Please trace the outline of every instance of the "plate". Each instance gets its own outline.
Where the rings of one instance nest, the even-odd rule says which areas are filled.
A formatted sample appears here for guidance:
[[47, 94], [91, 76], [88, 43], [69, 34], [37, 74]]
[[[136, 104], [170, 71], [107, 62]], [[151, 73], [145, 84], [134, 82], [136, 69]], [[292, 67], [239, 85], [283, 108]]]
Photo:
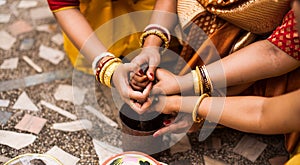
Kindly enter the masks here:
[[45, 154], [34, 154], [28, 153], [30, 154], [25, 154], [17, 156], [18, 157], [13, 158], [4, 164], [5, 165], [63, 165], [60, 161], [53, 157], [53, 156]]
[[105, 161], [104, 161], [103, 165], [161, 165], [160, 163], [150, 156], [140, 152], [125, 152], [114, 156], [110, 158]]

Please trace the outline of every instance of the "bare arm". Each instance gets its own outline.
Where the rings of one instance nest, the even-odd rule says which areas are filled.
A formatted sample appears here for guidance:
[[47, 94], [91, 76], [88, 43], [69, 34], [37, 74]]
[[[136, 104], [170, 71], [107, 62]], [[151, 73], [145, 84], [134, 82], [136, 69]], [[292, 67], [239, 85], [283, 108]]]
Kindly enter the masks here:
[[[149, 64], [149, 68], [146, 74], [149, 80], [152, 81], [154, 80], [154, 76], [156, 68], [160, 63], [160, 57], [159, 48], [162, 44], [162, 39], [155, 35], [149, 35], [145, 40], [142, 51], [139, 55], [132, 60], [132, 62], [141, 65], [145, 63]], [[177, 0], [157, 0], [152, 14], [151, 19], [149, 24], [157, 24], [171, 31], [177, 22], [176, 8], [177, 6]], [[145, 86], [141, 86], [142, 88]]]
[[[150, 21], [153, 24], [158, 24], [170, 30], [173, 29], [173, 28], [177, 22], [177, 18], [175, 12], [176, 14], [177, 8], [176, 10], [177, 4], [177, 0], [157, 0], [155, 5], [153, 14]], [[147, 38], [145, 41], [144, 47], [151, 46], [160, 46], [162, 43], [161, 39], [159, 37], [152, 35], [148, 37]]]
[[80, 12], [78, 9], [66, 9], [68, 10], [64, 10], [56, 12], [54, 14], [58, 22], [62, 29], [74, 44], [83, 54], [88, 61], [92, 62], [95, 57], [96, 56], [105, 51], [106, 49], [94, 34], [92, 29], [88, 22]]
[[[222, 98], [214, 97], [205, 98], [198, 109], [198, 113], [202, 116], [211, 121], [216, 122], [235, 129], [247, 132], [255, 133], [268, 134], [272, 134], [287, 133], [300, 130], [300, 119], [299, 121], [300, 113], [300, 104], [299, 100], [300, 90], [298, 90], [287, 94], [280, 96], [268, 98], [263, 97], [249, 96], [243, 96]], [[198, 98], [199, 97], [183, 97], [181, 101], [181, 110], [184, 112], [191, 113]], [[223, 110], [217, 109], [216, 104], [224, 105]], [[220, 118], [215, 116], [221, 115]], [[216, 114], [220, 112], [221, 114]]]
[[[300, 119], [299, 121], [300, 113], [300, 101], [299, 103], [300, 88], [298, 90], [284, 95], [270, 98], [251, 96], [228, 97], [224, 98], [220, 97], [208, 97], [203, 100], [198, 109], [198, 114], [207, 120], [221, 124], [231, 128], [246, 132], [265, 134], [276, 134], [289, 133], [295, 131], [300, 131]], [[191, 114], [198, 98], [194, 96], [192, 97], [170, 96], [167, 97], [163, 96], [159, 97], [159, 101], [152, 109], [166, 114], [170, 114], [178, 111]], [[185, 123], [190, 121], [184, 120], [167, 126], [157, 131], [153, 136], [158, 136], [170, 132], [176, 131], [182, 127], [179, 123]], [[193, 120], [191, 116], [189, 120]]]
[[[293, 70], [300, 66], [300, 62], [288, 55], [283, 51], [268, 41], [264, 40], [262, 41], [258, 41], [222, 59], [206, 66], [215, 89], [218, 88], [247, 84], [262, 79], [278, 76], [284, 74]], [[183, 89], [189, 90], [193, 90], [192, 74], [188, 73], [187, 75], [183, 76], [178, 76], [178, 82], [183, 82], [179, 85], [175, 86], [162, 86], [158, 85], [157, 88], [160, 88], [170, 92], [169, 94], [177, 94], [180, 90], [180, 86], [184, 87]], [[167, 79], [163, 80], [165, 76], [162, 75], [160, 79], [162, 81], [168, 81]], [[222, 65], [222, 69], [220, 69], [220, 65]]]
[[[222, 59], [221, 60], [224, 70], [226, 78], [227, 86], [231, 86], [243, 84], [255, 81], [262, 79], [273, 77], [281, 75], [293, 70], [300, 66], [300, 62], [295, 59], [291, 57], [271, 43], [266, 40], [258, 41]], [[210, 76], [213, 82], [216, 87], [224, 87], [219, 83], [223, 81], [223, 72], [213, 68], [219, 68], [215, 65], [219, 65], [219, 63], [213, 63], [207, 66]]]

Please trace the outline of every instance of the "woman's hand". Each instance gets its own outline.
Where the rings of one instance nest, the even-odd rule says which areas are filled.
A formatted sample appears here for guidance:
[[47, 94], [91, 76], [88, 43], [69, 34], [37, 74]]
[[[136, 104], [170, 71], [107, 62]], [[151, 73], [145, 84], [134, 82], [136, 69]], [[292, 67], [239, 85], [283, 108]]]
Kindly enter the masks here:
[[149, 83], [150, 82], [151, 82], [148, 78], [146, 74], [146, 73], [148, 69], [149, 68], [147, 64], [143, 64], [138, 72], [133, 74], [132, 78], [130, 80], [130, 84], [133, 88], [134, 90], [143, 91]]
[[155, 137], [160, 136], [167, 133], [179, 133], [188, 132], [191, 127], [192, 127], [193, 123], [192, 117], [190, 113], [185, 113], [179, 112], [181, 108], [181, 103], [182, 97], [177, 95], [172, 95], [174, 96], [155, 96], [153, 100], [154, 101], [151, 107], [150, 106], [150, 110], [154, 111], [154, 110], [164, 114], [172, 114], [173, 118], [170, 119], [170, 122], [164, 122], [165, 127], [162, 128], [157, 131], [152, 135]]
[[153, 88], [151, 92], [154, 95], [160, 94], [162, 93], [166, 95], [172, 95], [181, 93], [179, 80], [181, 76], [177, 76], [170, 72], [164, 69], [158, 68], [156, 71], [156, 79], [157, 81]]
[[190, 113], [182, 113], [180, 112], [179, 114], [172, 119], [171, 118], [171, 122], [167, 124], [168, 123], [164, 122], [165, 126], [157, 131], [152, 135], [155, 137], [160, 136], [164, 134], [170, 133], [174, 133], [176, 134], [190, 132], [190, 129], [193, 125], [193, 121]]
[[[173, 118], [171, 118], [169, 122], [164, 122], [165, 127], [162, 128], [157, 131], [152, 135], [155, 137], [160, 136], [167, 133], [177, 133], [192, 132], [196, 131], [200, 128], [199, 124], [196, 124], [193, 122], [192, 115], [189, 111], [186, 111], [186, 108], [189, 109], [191, 108], [186, 106], [184, 108], [180, 108], [184, 105], [182, 102], [184, 98], [184, 97], [178, 95], [174, 95], [172, 96], [155, 96], [157, 97], [152, 100], [157, 100], [152, 105], [150, 108], [151, 111], [157, 111], [161, 113], [168, 114], [172, 114]], [[188, 103], [188, 104], [192, 104], [192, 108], [194, 104], [193, 101]]]
[[155, 71], [157, 67], [160, 63], [161, 57], [160, 59], [159, 47], [144, 47], [139, 55], [134, 58], [131, 62], [137, 64], [138, 66], [142, 66], [144, 64], [148, 64], [149, 67], [146, 73], [147, 76], [150, 81], [154, 81], [155, 79]]
[[[133, 63], [124, 63], [126, 64], [121, 64], [115, 71], [112, 77], [112, 83], [119, 93], [122, 99], [133, 109], [138, 113], [141, 113], [141, 108], [146, 109], [142, 107], [149, 107], [151, 103], [149, 98], [148, 98], [152, 85], [150, 82], [142, 92], [133, 90], [131, 86], [129, 84], [129, 77], [130, 73], [135, 73], [139, 70], [139, 66]], [[143, 104], [139, 103], [143, 102]]]

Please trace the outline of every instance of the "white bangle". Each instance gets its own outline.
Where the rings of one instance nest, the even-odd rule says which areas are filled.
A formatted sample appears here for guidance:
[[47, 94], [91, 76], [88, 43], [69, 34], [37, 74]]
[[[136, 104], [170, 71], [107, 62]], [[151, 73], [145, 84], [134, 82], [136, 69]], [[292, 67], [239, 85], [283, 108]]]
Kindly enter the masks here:
[[92, 63], [92, 67], [94, 74], [96, 73], [97, 65], [100, 60], [104, 57], [106, 56], [110, 56], [115, 57], [112, 53], [108, 52], [104, 52], [94, 58], [93, 62]]

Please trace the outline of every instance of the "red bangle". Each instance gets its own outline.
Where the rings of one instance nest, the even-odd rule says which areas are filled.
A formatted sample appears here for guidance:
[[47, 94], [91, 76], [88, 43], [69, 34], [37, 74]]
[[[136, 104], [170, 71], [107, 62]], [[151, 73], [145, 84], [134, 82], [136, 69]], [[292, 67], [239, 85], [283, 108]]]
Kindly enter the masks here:
[[101, 83], [100, 78], [99, 80], [99, 75], [104, 65], [109, 61], [115, 58], [116, 57], [110, 57], [112, 56], [105, 58], [104, 58], [99, 62], [97, 67], [95, 77], [98, 82]]

